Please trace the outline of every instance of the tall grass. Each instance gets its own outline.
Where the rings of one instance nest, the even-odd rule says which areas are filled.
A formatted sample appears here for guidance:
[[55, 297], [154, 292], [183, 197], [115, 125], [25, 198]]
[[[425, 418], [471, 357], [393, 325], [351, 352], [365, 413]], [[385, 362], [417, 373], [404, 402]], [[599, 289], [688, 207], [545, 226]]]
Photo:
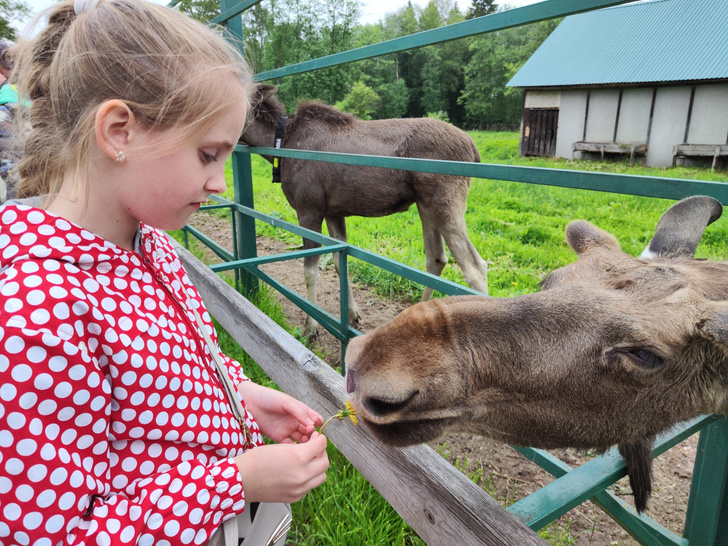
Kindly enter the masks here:
[[[574, 260], [575, 256], [564, 240], [564, 228], [572, 219], [585, 219], [614, 234], [626, 252], [636, 254], [644, 249], [660, 216], [673, 202], [668, 200], [480, 179], [472, 181], [466, 217], [469, 234], [476, 247], [489, 264], [489, 289], [493, 296], [511, 296], [535, 291], [547, 272]], [[291, 544], [420, 545], [424, 543], [385, 501], [334, 447], [329, 447], [331, 464], [327, 482], [294, 505], [294, 527], [289, 537]], [[562, 159], [518, 158], [518, 133], [470, 132], [481, 154], [481, 162], [694, 179], [728, 182], [728, 174], [703, 169], [631, 167], [623, 162], [572, 162]], [[413, 207], [404, 213], [382, 218], [349, 218], [348, 223], [349, 241], [355, 245], [424, 270], [424, 252], [418, 215]], [[296, 214], [283, 196], [280, 185], [271, 183], [270, 165], [256, 155], [252, 158], [256, 209], [296, 224]], [[422, 287], [365, 264], [351, 263], [354, 280], [368, 283], [389, 297], [418, 298]], [[699, 257], [718, 259], [724, 256], [728, 232], [727, 222], [718, 222], [709, 227], [697, 251]], [[229, 336], [222, 334], [221, 344], [226, 352], [243, 363], [246, 371], [255, 381], [275, 387]], [[254, 302], [290, 332], [296, 333], [286, 322], [274, 297], [264, 288]], [[575, 539], [570, 529], [551, 524], [539, 532], [552, 545], [572, 544]], [[294, 248], [302, 244], [297, 236], [258, 221], [257, 234], [282, 239]], [[494, 490], [488, 476], [474, 475], [470, 478], [492, 494]], [[446, 267], [443, 277], [465, 284], [456, 267]], [[233, 199], [232, 176], [229, 172], [227, 197]], [[513, 499], [498, 499], [505, 506]]]

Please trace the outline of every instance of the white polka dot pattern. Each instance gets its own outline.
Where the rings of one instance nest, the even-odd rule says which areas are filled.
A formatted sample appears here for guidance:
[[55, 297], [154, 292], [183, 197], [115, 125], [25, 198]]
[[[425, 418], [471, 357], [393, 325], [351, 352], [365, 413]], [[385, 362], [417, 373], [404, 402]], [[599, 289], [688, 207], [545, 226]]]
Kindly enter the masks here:
[[[185, 306], [198, 307], [215, 342], [217, 337], [197, 291], [190, 285], [176, 253], [162, 233], [142, 225], [142, 254], [126, 251], [59, 217], [38, 209], [10, 205], [0, 208], [0, 390], [0, 544], [205, 544], [223, 520], [244, 510], [244, 493], [233, 457], [254, 445], [246, 446], [193, 315]], [[234, 384], [246, 380], [238, 363], [223, 356]], [[263, 443], [256, 422], [247, 414], [255, 446]]]

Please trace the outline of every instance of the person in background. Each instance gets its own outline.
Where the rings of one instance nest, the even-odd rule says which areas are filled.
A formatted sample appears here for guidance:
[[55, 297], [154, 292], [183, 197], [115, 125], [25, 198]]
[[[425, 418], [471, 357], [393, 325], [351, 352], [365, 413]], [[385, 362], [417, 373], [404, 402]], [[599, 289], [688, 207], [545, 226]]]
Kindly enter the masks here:
[[[47, 24], [36, 37], [13, 46], [14, 75], [20, 95], [32, 101], [32, 108], [19, 110], [31, 125], [20, 164], [19, 197], [46, 195], [42, 209], [15, 202], [0, 207], [0, 486], [0, 544], [157, 545], [208, 544], [223, 523], [245, 512], [252, 501], [293, 503], [326, 480], [328, 440], [314, 429], [324, 422], [317, 412], [286, 394], [251, 382], [237, 363], [221, 353], [211, 318], [163, 230], [179, 230], [208, 197], [226, 190], [224, 167], [244, 128], [253, 86], [250, 72], [240, 54], [215, 31], [170, 8], [142, 0], [64, 0], [47, 9]], [[263, 434], [276, 443], [263, 445]]]
[[[0, 42], [0, 176], [5, 183], [5, 198], [10, 199], [14, 197], [17, 180], [12, 174], [11, 170], [22, 156], [22, 151], [13, 138], [13, 125], [14, 115], [18, 105], [18, 97], [17, 86], [10, 83], [12, 64], [9, 54], [9, 49], [14, 44], [3, 38]], [[0, 198], [0, 203], [5, 199]]]

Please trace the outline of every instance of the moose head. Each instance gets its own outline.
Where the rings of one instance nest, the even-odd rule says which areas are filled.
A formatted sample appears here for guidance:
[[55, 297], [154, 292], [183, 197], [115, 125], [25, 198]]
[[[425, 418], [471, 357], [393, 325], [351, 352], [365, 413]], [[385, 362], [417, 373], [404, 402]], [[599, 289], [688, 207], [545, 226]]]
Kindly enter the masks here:
[[352, 340], [347, 350], [347, 390], [360, 417], [381, 441], [398, 447], [435, 440], [446, 432], [471, 432], [512, 444], [546, 449], [568, 447], [605, 450], [616, 444], [625, 460], [638, 511], [644, 511], [651, 491], [651, 447], [656, 435], [676, 424], [701, 415], [728, 412], [728, 296], [728, 265], [693, 258], [706, 226], [721, 217], [722, 205], [710, 197], [698, 196], [679, 201], [662, 216], [646, 251], [638, 258], [624, 253], [613, 236], [584, 221], [571, 222], [566, 229], [566, 241], [578, 255], [578, 260], [549, 274], [538, 293], [509, 298], [474, 296], [449, 297], [415, 305], [372, 332]]

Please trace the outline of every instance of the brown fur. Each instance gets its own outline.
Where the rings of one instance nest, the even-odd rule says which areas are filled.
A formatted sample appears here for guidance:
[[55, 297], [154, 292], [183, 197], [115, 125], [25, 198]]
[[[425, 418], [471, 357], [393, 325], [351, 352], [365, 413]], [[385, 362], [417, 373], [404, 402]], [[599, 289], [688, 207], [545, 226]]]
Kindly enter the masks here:
[[354, 123], [357, 118], [352, 114], [335, 109], [335, 108], [318, 101], [310, 101], [299, 104], [295, 114], [290, 120], [286, 130], [291, 134], [295, 134], [307, 125], [311, 123], [324, 124], [333, 128], [340, 128], [348, 126]]
[[664, 214], [644, 258], [626, 255], [612, 235], [582, 221], [573, 222], [567, 227], [566, 239], [579, 256], [578, 261], [550, 273], [539, 293], [510, 298], [452, 297], [413, 306], [371, 333], [351, 340], [347, 354], [347, 388], [361, 418], [382, 441], [398, 446], [434, 440], [447, 431], [463, 431], [489, 436], [509, 443], [542, 448], [576, 447], [603, 450], [617, 444], [626, 461], [639, 512], [645, 509], [650, 492], [651, 444], [655, 437], [677, 423], [705, 414], [728, 412], [728, 286], [728, 265], [691, 258], [706, 225], [720, 217], [720, 203], [709, 197], [693, 197], [676, 204]]
[[[378, 217], [404, 211], [415, 203], [422, 222], [426, 256], [426, 271], [439, 276], [448, 261], [444, 244], [448, 246], [469, 285], [487, 294], [487, 267], [468, 237], [464, 219], [470, 179], [465, 177], [356, 166], [316, 161], [281, 158], [280, 165], [282, 190], [289, 203], [296, 211], [300, 225], [320, 233], [325, 220], [331, 236], [346, 242], [346, 216]], [[383, 156], [476, 162], [480, 159], [472, 139], [464, 132], [449, 124], [433, 119], [408, 119], [364, 121], [318, 101], [299, 104], [298, 110], [287, 119], [283, 140], [283, 148]], [[253, 118], [240, 139], [251, 146], [272, 147], [279, 118], [285, 114], [285, 108], [274, 96], [275, 86], [259, 85], [253, 99]], [[319, 256], [304, 258], [304, 271], [309, 299], [315, 303]], [[356, 326], [359, 314], [350, 288], [349, 293], [350, 310], [349, 322]], [[304, 333], [309, 340], [316, 336], [316, 323], [309, 316]], [[320, 245], [304, 239], [304, 248], [312, 248]], [[427, 301], [433, 290], [426, 288], [422, 300]]]

